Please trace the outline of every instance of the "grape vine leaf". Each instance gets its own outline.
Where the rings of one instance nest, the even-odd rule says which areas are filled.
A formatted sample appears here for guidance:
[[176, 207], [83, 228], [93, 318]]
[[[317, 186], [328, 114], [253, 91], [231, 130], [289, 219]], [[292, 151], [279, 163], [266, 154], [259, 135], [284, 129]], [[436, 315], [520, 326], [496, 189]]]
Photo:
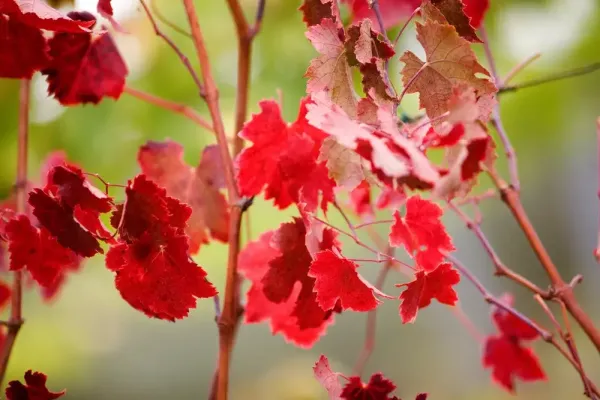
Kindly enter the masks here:
[[325, 355], [321, 355], [313, 367], [313, 372], [316, 379], [327, 392], [330, 400], [341, 400], [342, 386], [339, 381], [340, 374], [332, 371], [328, 359]]
[[[531, 381], [546, 380], [546, 376], [541, 366], [538, 358], [531, 348], [525, 346], [524, 342], [536, 340], [540, 337], [539, 332], [531, 326], [513, 314], [498, 307], [493, 307], [492, 318], [500, 334], [488, 336], [484, 344], [483, 364], [485, 368], [492, 368], [492, 380], [511, 393], [515, 393], [515, 378], [524, 381]], [[513, 297], [505, 294], [501, 300], [509, 306], [513, 304]]]
[[65, 390], [58, 392], [52, 392], [46, 387], [47, 377], [46, 375], [40, 372], [35, 372], [29, 370], [25, 373], [24, 378], [25, 384], [15, 380], [9, 382], [5, 392], [7, 400], [54, 400], [63, 396], [66, 392]]
[[441, 221], [443, 211], [440, 206], [428, 200], [422, 198], [418, 195], [409, 197], [406, 203], [406, 213], [403, 219], [398, 211], [394, 211], [394, 221], [389, 236], [389, 242], [391, 246], [396, 247], [404, 246], [408, 253], [416, 260], [418, 268], [430, 271], [436, 268], [443, 261], [445, 252], [450, 252], [455, 250], [451, 239]]
[[23, 23], [17, 19], [0, 14], [0, 77], [5, 78], [25, 78], [30, 79], [35, 72], [46, 66], [49, 60], [47, 44], [42, 32], [38, 29], [29, 25]]
[[456, 292], [453, 288], [460, 280], [460, 274], [448, 263], [442, 263], [432, 270], [428, 272], [421, 270], [416, 272], [415, 276], [415, 280], [407, 284], [397, 284], [396, 287], [406, 287], [400, 296], [401, 301], [400, 310], [401, 319], [404, 324], [414, 322], [419, 309], [429, 306], [433, 299], [437, 299], [440, 303], [453, 306], [458, 299]]
[[489, 0], [462, 0], [464, 4], [464, 11], [470, 19], [470, 24], [475, 28], [479, 28], [482, 23], [486, 13], [489, 8]]
[[347, 113], [352, 116], [356, 116], [356, 109], [358, 101], [353, 85], [351, 72], [346, 59], [344, 32], [332, 19], [323, 19], [319, 25], [309, 26], [306, 36], [320, 55], [320, 56], [312, 60], [305, 74], [307, 80], [307, 93], [324, 91], [328, 93], [332, 101], [337, 104]]
[[455, 27], [458, 34], [465, 39], [471, 42], [480, 43], [482, 42], [477, 35], [474, 28], [470, 23], [470, 19], [466, 14], [464, 8], [463, 0], [424, 0], [421, 6], [421, 11], [424, 18], [438, 22], [442, 24], [446, 23], [446, 22]]
[[[119, 98], [124, 89], [128, 69], [110, 33], [106, 32], [100, 32], [72, 33], [58, 32], [48, 41], [51, 60], [46, 68], [41, 71], [47, 78], [49, 94], [53, 95], [62, 105], [70, 105], [90, 103], [97, 104], [105, 97]], [[68, 15], [77, 21], [96, 21], [94, 16], [87, 12], [72, 12]]]
[[337, 12], [337, 7], [333, 5], [332, 0], [304, 0], [299, 9], [302, 13], [303, 19], [307, 26], [319, 25], [324, 18], [339, 20], [339, 16]]
[[183, 146], [173, 141], [168, 140], [161, 142], [149, 141], [138, 150], [138, 161], [143, 174], [160, 186], [166, 189], [168, 195], [192, 207], [192, 214], [187, 224], [186, 231], [190, 239], [190, 253], [194, 254], [198, 252], [202, 244], [209, 243], [209, 231], [212, 237], [222, 242], [226, 242], [228, 238], [229, 212], [226, 198], [220, 191], [224, 181], [223, 171], [217, 146], [211, 145], [204, 148], [200, 164], [195, 168], [188, 166], [183, 159]]
[[425, 50], [426, 56], [426, 62], [421, 61], [412, 51], [406, 51], [400, 59], [405, 65], [401, 72], [406, 93], [419, 93], [420, 107], [425, 109], [427, 116], [431, 119], [441, 116], [448, 111], [448, 102], [452, 94], [453, 87], [463, 84], [473, 87], [479, 95], [488, 95], [497, 92], [497, 88], [489, 79], [476, 77], [476, 73], [489, 76], [489, 72], [479, 64], [470, 46], [468, 41], [459, 36], [455, 28], [447, 24], [442, 24], [432, 20], [425, 20], [424, 24], [416, 23], [417, 31], [417, 38]]
[[328, 203], [333, 201], [333, 190], [335, 183], [329, 176], [325, 163], [317, 160], [325, 134], [307, 123], [305, 119], [305, 102], [302, 103], [297, 120], [289, 126], [282, 118], [280, 107], [276, 102], [270, 100], [260, 101], [261, 112], [254, 115], [238, 135], [254, 144], [242, 151], [236, 159], [238, 184], [241, 194], [248, 197], [257, 195], [265, 187], [265, 199], [273, 199], [276, 206], [282, 210], [294, 203], [304, 202], [311, 211], [317, 208], [321, 197], [320, 207], [326, 212]]
[[126, 190], [126, 200], [123, 206], [118, 207], [111, 219], [111, 224], [118, 229], [119, 242], [110, 248], [106, 257], [106, 267], [115, 273], [115, 285], [123, 298], [133, 307], [151, 317], [173, 321], [187, 316], [190, 309], [195, 308], [197, 298], [208, 298], [217, 295], [216, 288], [206, 279], [206, 272], [190, 258], [188, 240], [185, 229], [192, 212], [190, 207], [167, 195], [166, 191], [141, 174], [128, 183]]
[[272, 245], [272, 241], [275, 231], [267, 231], [260, 236], [258, 240], [248, 243], [244, 249], [240, 252], [238, 266], [240, 273], [252, 283], [247, 293], [245, 312], [245, 323], [259, 323], [269, 319], [272, 334], [281, 333], [285, 340], [303, 348], [310, 348], [320, 337], [324, 335], [328, 325], [333, 323], [333, 314], [326, 316], [320, 325], [313, 327], [300, 327], [298, 323], [298, 317], [293, 314], [302, 288], [300, 283], [296, 283], [288, 299], [280, 303], [274, 303], [266, 297], [262, 281], [265, 275], [269, 270], [269, 263], [281, 255], [281, 251]]
[[[385, 28], [388, 29], [396, 25], [401, 21], [406, 19], [420, 4], [422, 0], [378, 0], [379, 6]], [[367, 18], [374, 22], [372, 23], [377, 23], [377, 19], [375, 14], [369, 5], [369, 0], [343, 0], [343, 2], [350, 4], [353, 20], [357, 21]]]
[[314, 289], [319, 306], [325, 310], [332, 310], [339, 300], [342, 311], [348, 309], [361, 312], [373, 310], [382, 302], [376, 296], [393, 298], [383, 293], [360, 276], [357, 271], [358, 265], [350, 260], [339, 256], [330, 250], [318, 252], [309, 268], [308, 277], [315, 278]]
[[93, 22], [89, 20], [76, 20], [64, 15], [49, 5], [45, 1], [39, 0], [3, 0], [0, 4], [0, 14], [7, 15], [35, 28], [40, 29], [59, 32], [69, 32], [74, 33], [89, 32], [88, 28], [93, 27]]

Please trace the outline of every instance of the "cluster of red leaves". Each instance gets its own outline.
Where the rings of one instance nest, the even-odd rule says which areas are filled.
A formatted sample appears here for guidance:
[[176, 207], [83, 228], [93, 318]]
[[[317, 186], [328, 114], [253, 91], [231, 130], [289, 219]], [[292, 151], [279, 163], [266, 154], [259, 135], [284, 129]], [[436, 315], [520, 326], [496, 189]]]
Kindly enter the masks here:
[[[104, 252], [101, 242], [111, 245], [106, 257], [106, 267], [116, 273], [115, 284], [124, 299], [133, 307], [152, 317], [169, 320], [184, 318], [196, 304], [196, 299], [215, 296], [216, 290], [206, 279], [206, 272], [192, 261], [189, 255], [192, 249], [204, 242], [205, 216], [217, 208], [226, 210], [225, 200], [218, 190], [217, 174], [209, 178], [218, 167], [210, 148], [206, 151], [202, 162], [194, 173], [181, 164], [179, 169], [174, 167], [181, 159], [177, 144], [168, 142], [163, 146], [157, 143], [146, 145], [140, 149], [140, 164], [158, 180], [183, 183], [201, 191], [188, 200], [193, 208], [168, 195], [167, 189], [160, 187], [143, 174], [137, 176], [126, 186], [126, 201], [116, 206], [113, 199], [92, 185], [78, 167], [65, 163], [61, 157], [51, 157], [44, 168], [46, 176], [42, 187], [33, 188], [29, 193], [29, 208], [26, 213], [17, 215], [4, 205], [0, 227], [0, 238], [7, 242], [11, 271], [25, 269], [30, 277], [41, 287], [45, 298], [55, 296], [64, 281], [67, 272], [78, 269], [82, 260]], [[110, 223], [117, 231], [116, 238], [104, 225], [100, 217], [110, 215]], [[177, 196], [185, 196], [189, 189], [172, 186], [168, 187]], [[0, 290], [2, 304], [5, 290], [3, 285]], [[194, 219], [190, 219], [194, 212], [198, 213]]]
[[[368, 383], [363, 383], [359, 376], [346, 377], [341, 374], [332, 371], [327, 356], [321, 355], [319, 359], [315, 364], [313, 368], [314, 376], [327, 392], [330, 400], [402, 400], [391, 393], [397, 388], [395, 384], [380, 373], [376, 373], [372, 375]], [[425, 393], [421, 393], [416, 396], [415, 400], [426, 400], [429, 396]], [[346, 384], [342, 385], [339, 381], [339, 376], [347, 380]]]
[[394, 220], [389, 237], [390, 245], [395, 247], [404, 246], [407, 252], [414, 258], [416, 269], [415, 280], [407, 284], [396, 285], [407, 289], [399, 296], [402, 301], [400, 308], [400, 313], [403, 323], [415, 322], [418, 310], [427, 307], [433, 299], [437, 299], [441, 304], [454, 305], [458, 299], [457, 295], [453, 288], [460, 280], [458, 272], [448, 263], [443, 263], [445, 253], [453, 251], [454, 247], [450, 238], [441, 222], [442, 210], [439, 206], [418, 196], [412, 196], [406, 203], [406, 213], [403, 219], [397, 210], [394, 214]]
[[333, 322], [333, 313], [345, 310], [368, 311], [377, 307], [381, 302], [376, 296], [388, 297], [364, 280], [357, 272], [358, 265], [340, 255], [341, 245], [337, 240], [337, 233], [330, 228], [325, 228], [317, 223], [310, 223], [310, 215], [304, 214], [304, 218], [294, 218], [293, 222], [282, 224], [277, 230], [264, 233], [258, 240], [248, 244], [239, 256], [239, 270], [251, 283], [247, 298], [245, 318], [247, 323], [256, 323], [269, 320], [274, 334], [281, 332], [285, 339], [303, 347], [310, 347], [324, 332], [327, 326]]
[[5, 391], [6, 397], [7, 400], [53, 400], [62, 397], [66, 392], [65, 390], [58, 392], [52, 392], [47, 389], [46, 385], [47, 377], [45, 374], [38, 372], [32, 372], [32, 370], [28, 370], [24, 376], [25, 384], [15, 380], [14, 381], [10, 381]]
[[[525, 343], [540, 338], [539, 332], [519, 318], [500, 308], [495, 308], [492, 314], [492, 320], [498, 330], [498, 334], [487, 337], [484, 346], [483, 365], [487, 368], [492, 368], [492, 379], [511, 393], [515, 392], [514, 380], [517, 378], [523, 381], [530, 381], [545, 380], [546, 376], [537, 357], [531, 348], [526, 347]], [[512, 297], [504, 295], [503, 302], [510, 306], [512, 302]]]
[[[128, 71], [110, 33], [104, 30], [98, 31], [91, 30], [96, 23], [96, 18], [88, 12], [71, 12], [66, 16], [42, 1], [18, 0], [3, 0], [0, 4], [0, 78], [25, 78], [30, 79], [35, 72], [40, 71], [45, 75], [48, 83], [48, 92], [64, 105], [70, 105], [86, 103], [97, 103], [103, 98], [107, 96], [117, 99], [122, 93]], [[101, 0], [98, 6], [102, 13], [108, 15], [112, 13], [109, 1]]]

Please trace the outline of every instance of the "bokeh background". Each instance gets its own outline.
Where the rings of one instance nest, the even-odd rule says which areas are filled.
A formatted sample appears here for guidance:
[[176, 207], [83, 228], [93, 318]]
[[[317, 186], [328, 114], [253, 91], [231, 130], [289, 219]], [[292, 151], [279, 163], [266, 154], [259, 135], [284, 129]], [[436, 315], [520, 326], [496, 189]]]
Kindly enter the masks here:
[[[113, 277], [99, 257], [88, 262], [81, 273], [71, 276], [65, 289], [53, 304], [43, 304], [35, 291], [28, 292], [24, 300], [26, 321], [10, 363], [9, 379], [20, 378], [27, 368], [46, 372], [52, 389], [68, 388], [67, 399], [206, 399], [216, 359], [217, 339], [212, 300], [201, 301], [188, 319], [174, 323], [149, 319], [126, 304], [114, 288]], [[594, 320], [600, 324], [600, 269], [592, 256], [598, 229], [596, 118], [600, 115], [600, 73], [504, 95], [501, 100], [503, 120], [518, 152], [525, 207], [566, 280], [580, 272], [585, 278], [576, 293]], [[365, 373], [380, 371], [397, 383], [400, 397], [411, 400], [417, 392], [428, 391], [434, 400], [507, 399], [512, 397], [494, 385], [481, 365], [481, 337], [494, 332], [486, 303], [467, 281], [459, 284], [460, 309], [469, 317], [476, 334], [449, 308], [435, 304], [420, 313], [415, 325], [401, 325], [394, 300], [380, 306], [375, 348]], [[112, 182], [123, 183], [137, 173], [136, 149], [146, 141], [170, 138], [184, 144], [186, 161], [197, 164], [202, 148], [214, 138], [187, 120], [124, 94], [119, 101], [66, 109], [47, 97], [44, 79], [34, 77], [29, 169], [31, 178], [37, 177], [41, 161], [50, 151], [63, 149], [71, 160]], [[600, 61], [600, 6], [597, 0], [494, 0], [485, 22], [501, 75], [537, 51], [543, 56], [515, 79], [514, 84], [539, 76]], [[325, 393], [312, 377], [312, 365], [323, 352], [338, 370], [349, 374], [363, 345], [366, 315], [346, 312], [311, 350], [302, 350], [285, 343], [281, 336], [272, 336], [267, 324], [242, 326], [233, 357], [232, 399], [291, 400], [326, 399]], [[282, 95], [286, 119], [293, 120], [306, 85], [302, 76], [315, 53], [304, 36], [298, 0], [268, 0], [262, 31], [255, 43], [250, 98], [251, 111], [257, 111], [257, 101]], [[191, 79], [170, 49], [156, 37], [135, 0], [113, 1], [117, 17], [131, 33], [116, 38], [130, 69], [128, 85], [196, 107], [208, 116]], [[228, 130], [232, 132], [236, 75], [236, 43], [234, 28], [224, 1], [198, 0], [200, 19], [206, 37], [215, 76], [221, 91], [221, 104]], [[514, 221], [497, 199], [484, 203], [484, 229], [505, 263], [544, 287], [548, 281]], [[518, 308], [550, 329], [551, 324], [530, 295], [508, 281], [493, 277], [493, 266], [477, 242], [458, 219], [447, 216], [448, 225], [458, 249], [458, 256], [495, 293], [514, 292]], [[534, 344], [548, 375], [548, 382], [518, 385], [516, 398], [580, 399], [583, 388], [578, 375], [555, 350], [541, 341]], [[0, 79], [0, 195], [7, 196], [15, 179], [18, 82]], [[276, 212], [270, 202], [258, 200], [251, 212], [253, 238], [289, 219], [294, 211]], [[226, 246], [211, 242], [196, 258], [219, 288], [223, 288]], [[574, 332], [589, 377], [600, 377], [600, 358], [584, 335]], [[179, 1], [155, 0], [164, 15], [184, 27], [186, 19]], [[420, 52], [411, 28], [398, 44], [398, 52], [408, 49]], [[194, 59], [190, 40], [165, 27], [185, 52]], [[394, 284], [408, 279], [395, 272], [389, 276], [384, 292], [398, 294]], [[407, 97], [403, 109], [412, 116], [418, 113], [416, 96]], [[379, 266], [366, 264], [360, 272], [373, 281]], [[95, 0], [76, 0], [77, 8], [95, 11]], [[400, 87], [399, 65], [391, 65], [391, 79]], [[241, 1], [250, 16], [254, 14], [255, 0]], [[347, 252], [360, 257], [360, 251], [347, 242]], [[331, 212], [332, 221], [343, 226], [338, 216]], [[486, 181], [476, 191], [484, 191]]]

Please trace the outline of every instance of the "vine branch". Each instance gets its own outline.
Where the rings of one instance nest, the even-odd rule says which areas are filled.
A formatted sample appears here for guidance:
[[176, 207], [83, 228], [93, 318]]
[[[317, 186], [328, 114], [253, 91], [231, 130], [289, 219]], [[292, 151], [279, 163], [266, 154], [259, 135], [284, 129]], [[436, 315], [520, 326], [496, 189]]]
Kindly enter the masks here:
[[[19, 213], [27, 213], [26, 185], [24, 184], [27, 180], [28, 150], [29, 111], [30, 105], [31, 81], [28, 79], [22, 79], [20, 84], [19, 105], [18, 135], [17, 172], [15, 189], [16, 201], [16, 211]], [[9, 320], [6, 325], [6, 335], [0, 351], [0, 387], [5, 377], [8, 365], [17, 336], [23, 324], [22, 311], [22, 283], [23, 275], [21, 270], [13, 272], [13, 281], [11, 299], [11, 306]]]
[[159, 107], [175, 113], [180, 114], [189, 119], [198, 125], [214, 134], [215, 133], [212, 125], [201, 116], [191, 107], [185, 104], [174, 102], [128, 86], [125, 85], [124, 92], [136, 98]]
[[600, 62], [596, 62], [589, 65], [562, 72], [555, 73], [542, 78], [536, 79], [519, 84], [510, 86], [504, 86], [499, 88], [498, 94], [513, 92], [522, 89], [529, 88], [549, 83], [581, 76], [589, 74], [594, 72], [600, 70]]

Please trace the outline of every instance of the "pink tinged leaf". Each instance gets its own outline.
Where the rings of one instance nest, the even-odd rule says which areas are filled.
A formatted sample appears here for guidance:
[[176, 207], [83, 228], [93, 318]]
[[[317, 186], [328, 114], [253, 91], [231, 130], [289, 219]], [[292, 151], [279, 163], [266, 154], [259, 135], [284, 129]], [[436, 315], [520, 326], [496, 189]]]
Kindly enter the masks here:
[[330, 400], [341, 400], [342, 386], [339, 381], [339, 373], [332, 372], [328, 359], [325, 355], [321, 355], [319, 359], [313, 367], [314, 376], [327, 392]]

